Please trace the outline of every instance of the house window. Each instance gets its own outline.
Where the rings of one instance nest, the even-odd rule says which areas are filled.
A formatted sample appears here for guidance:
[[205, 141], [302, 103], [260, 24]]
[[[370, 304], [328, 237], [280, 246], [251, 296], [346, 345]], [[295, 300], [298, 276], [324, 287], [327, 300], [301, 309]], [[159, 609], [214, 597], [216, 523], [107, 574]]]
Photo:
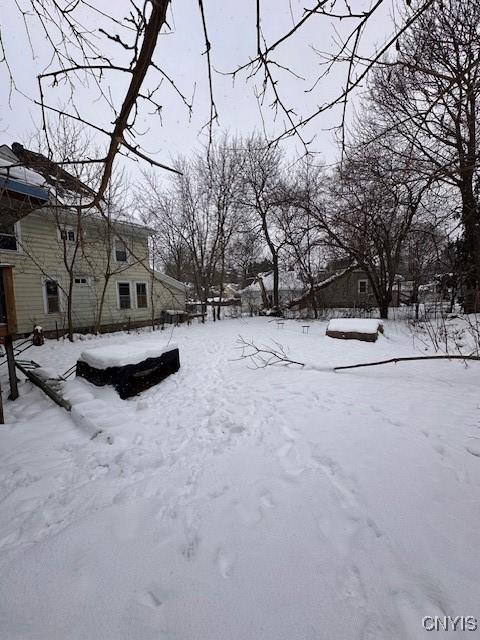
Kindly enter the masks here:
[[46, 305], [46, 310], [48, 314], [59, 313], [60, 311], [60, 306], [59, 287], [57, 281], [53, 280], [46, 280], [44, 284]]
[[368, 292], [368, 280], [364, 279], [358, 281], [358, 293], [361, 294], [367, 294]]
[[65, 227], [60, 230], [60, 237], [63, 241], [70, 242], [74, 243], [76, 240], [76, 234], [75, 230], [71, 227]]
[[137, 308], [144, 309], [148, 307], [147, 292], [147, 287], [146, 283], [136, 282], [136, 296]]
[[74, 279], [74, 281], [75, 285], [80, 286], [87, 286], [88, 284], [88, 278], [84, 276], [76, 276]]
[[126, 263], [127, 261], [127, 250], [126, 245], [122, 242], [117, 240], [116, 242], [115, 240], [115, 258], [117, 262], [121, 262]]
[[120, 282], [117, 284], [118, 288], [118, 300], [120, 309], [130, 309], [131, 307], [130, 284], [127, 282]]
[[0, 220], [0, 250], [17, 251], [17, 238], [16, 234], [15, 223], [10, 221], [6, 220]]

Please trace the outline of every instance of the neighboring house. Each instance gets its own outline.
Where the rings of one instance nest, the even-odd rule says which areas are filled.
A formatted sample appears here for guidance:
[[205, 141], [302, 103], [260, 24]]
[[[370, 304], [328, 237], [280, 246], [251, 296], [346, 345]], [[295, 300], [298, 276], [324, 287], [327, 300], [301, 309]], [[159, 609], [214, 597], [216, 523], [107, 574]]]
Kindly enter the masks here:
[[[366, 308], [376, 306], [375, 298], [367, 275], [362, 269], [356, 269], [337, 279], [332, 280], [331, 284], [319, 290], [316, 296], [316, 300], [318, 308]], [[321, 280], [328, 280], [335, 273], [326, 271], [322, 276]]]
[[[369, 280], [366, 272], [359, 268], [357, 268], [338, 278], [333, 277], [336, 272], [327, 270], [323, 272], [319, 282], [332, 280], [327, 286], [320, 288], [316, 294], [316, 298], [317, 308], [351, 308], [368, 309], [376, 307], [377, 303]], [[398, 286], [396, 282], [394, 286], [392, 306], [398, 306]], [[401, 278], [399, 275], [397, 280]]]
[[[91, 196], [90, 190], [73, 176], [42, 156], [26, 150], [14, 143], [11, 149], [5, 145], [0, 147], [0, 263], [12, 265], [16, 306], [18, 334], [29, 334], [37, 324], [47, 331], [66, 329], [68, 302], [70, 298], [74, 331], [91, 331], [98, 324], [100, 308], [102, 309], [100, 325], [104, 330], [145, 325], [160, 317], [162, 311], [169, 309], [185, 310], [185, 288], [183, 284], [167, 276], [151, 270], [149, 266], [149, 229], [133, 222], [115, 221], [111, 231], [100, 213], [83, 212], [75, 208], [81, 197]], [[48, 202], [30, 212], [24, 210], [18, 213], [10, 194], [6, 194], [5, 183], [13, 181], [29, 189], [46, 189], [50, 193]]]
[[[257, 277], [250, 285], [238, 292], [241, 297], [242, 311], [247, 312], [252, 312], [257, 311], [265, 306], [262, 294], [262, 284], [268, 300], [268, 306], [272, 307], [273, 283], [273, 272], [259, 273]], [[279, 296], [280, 306], [285, 306], [293, 300], [301, 296], [305, 289], [304, 285], [295, 272], [291, 271], [279, 272]]]
[[239, 288], [235, 285], [230, 283], [226, 283], [223, 287], [222, 291], [222, 295], [220, 298], [220, 290], [219, 286], [212, 286], [211, 291], [212, 296], [206, 300], [209, 305], [216, 305], [220, 304], [223, 306], [237, 306], [240, 302], [240, 297]]

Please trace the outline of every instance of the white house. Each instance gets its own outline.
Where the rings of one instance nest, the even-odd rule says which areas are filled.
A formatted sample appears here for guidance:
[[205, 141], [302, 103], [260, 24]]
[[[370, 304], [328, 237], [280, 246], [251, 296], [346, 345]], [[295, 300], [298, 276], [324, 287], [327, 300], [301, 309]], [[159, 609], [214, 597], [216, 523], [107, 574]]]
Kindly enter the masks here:
[[[269, 305], [272, 306], [273, 284], [273, 272], [267, 272], [258, 274], [257, 278], [249, 285], [239, 292], [241, 297], [242, 311], [247, 312], [255, 312], [265, 306], [262, 294], [262, 285], [269, 301]], [[279, 294], [280, 304], [285, 304], [299, 297], [305, 290], [305, 286], [294, 271], [281, 271], [279, 274]]]

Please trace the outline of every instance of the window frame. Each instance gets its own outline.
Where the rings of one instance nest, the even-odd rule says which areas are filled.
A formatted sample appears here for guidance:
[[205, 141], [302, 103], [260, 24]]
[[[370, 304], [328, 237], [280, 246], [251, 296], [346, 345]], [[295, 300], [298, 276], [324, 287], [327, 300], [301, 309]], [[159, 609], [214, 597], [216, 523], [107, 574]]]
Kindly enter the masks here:
[[[61, 281], [58, 277], [54, 276], [48, 277], [42, 277], [42, 290], [44, 310], [44, 314], [48, 316], [52, 316], [59, 315], [64, 313], [64, 298], [62, 289], [61, 285]], [[46, 287], [47, 282], [54, 282], [57, 284], [58, 306], [58, 311], [49, 311], [48, 302], [48, 297]]]
[[7, 252], [11, 254], [15, 253], [19, 254], [23, 253], [21, 247], [21, 232], [20, 221], [18, 221], [13, 223], [14, 233], [12, 234], [0, 233], [0, 235], [11, 237], [15, 238], [15, 242], [16, 248], [14, 249], [0, 248], [0, 252]]
[[[364, 278], [357, 280], [357, 291], [359, 295], [368, 295], [369, 293], [369, 283], [368, 279]], [[365, 291], [361, 291], [361, 284], [362, 284], [365, 283]]]
[[[135, 281], [134, 283], [135, 297], [135, 308], [140, 310], [144, 310], [149, 308], [149, 299], [148, 282], [146, 281]], [[138, 301], [138, 293], [137, 286], [140, 285], [145, 285], [145, 297], [146, 305], [141, 307], [139, 306]]]
[[[90, 286], [90, 280], [89, 276], [81, 275], [74, 275], [73, 280], [74, 278], [74, 285], [77, 286], [82, 287], [82, 288]], [[76, 282], [77, 278], [79, 280], [85, 280], [85, 282]]]
[[[57, 228], [58, 234], [58, 238], [60, 242], [64, 242], [68, 245], [73, 245], [77, 243], [77, 229], [70, 225], [65, 225]], [[74, 237], [71, 241], [68, 237], [69, 233], [73, 233]], [[65, 233], [67, 237], [63, 238], [63, 233]]]
[[[132, 304], [133, 300], [132, 299], [132, 292], [131, 281], [116, 281], [117, 302], [117, 306], [118, 310], [122, 311], [126, 311], [131, 310], [134, 308]], [[128, 285], [129, 289], [129, 307], [122, 307], [120, 301], [121, 297], [120, 292], [120, 285]]]
[[[115, 262], [119, 264], [128, 264], [129, 262], [129, 258], [128, 247], [126, 242], [122, 240], [115, 239], [113, 244], [113, 248], [114, 258]], [[120, 242], [123, 246], [125, 251], [125, 260], [118, 260], [117, 253], [117, 246]]]

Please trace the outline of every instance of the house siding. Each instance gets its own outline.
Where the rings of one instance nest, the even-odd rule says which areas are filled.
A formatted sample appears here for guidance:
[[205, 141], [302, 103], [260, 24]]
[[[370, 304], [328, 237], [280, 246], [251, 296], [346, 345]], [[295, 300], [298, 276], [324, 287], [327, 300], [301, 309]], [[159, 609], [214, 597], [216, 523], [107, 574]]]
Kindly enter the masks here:
[[[316, 294], [317, 304], [319, 308], [363, 308], [376, 306], [375, 298], [372, 291], [371, 285], [365, 272], [361, 271], [354, 271], [336, 280]], [[367, 280], [367, 289], [366, 293], [359, 293], [359, 280]], [[325, 274], [325, 280], [332, 274]]]
[[[0, 261], [14, 266], [13, 273], [17, 315], [18, 334], [30, 333], [35, 325], [40, 325], [47, 331], [66, 328], [66, 299], [63, 300], [63, 309], [58, 313], [45, 314], [43, 284], [46, 277], [57, 279], [64, 289], [68, 284], [68, 274], [63, 262], [63, 242], [60, 238], [55, 217], [51, 211], [46, 209], [29, 214], [18, 223], [20, 240], [18, 252], [0, 250]], [[148, 265], [148, 234], [146, 230], [123, 226], [118, 228], [139, 261], [131, 257], [125, 266], [114, 263], [121, 271], [113, 274], [108, 282], [102, 316], [102, 325], [144, 324], [160, 314], [162, 309], [185, 309], [185, 291], [154, 279], [151, 272], [143, 265]], [[79, 252], [76, 257], [74, 275], [88, 277], [87, 285], [73, 285], [73, 328], [78, 331], [90, 329], [94, 326], [103, 287], [107, 252], [102, 236], [102, 222], [97, 219], [85, 223], [85, 237], [83, 242], [85, 257]], [[131, 282], [132, 308], [127, 310], [119, 309], [117, 297], [117, 284], [120, 280]], [[147, 282], [148, 308], [144, 309], [135, 308], [134, 282]], [[153, 314], [151, 307], [153, 286]]]

